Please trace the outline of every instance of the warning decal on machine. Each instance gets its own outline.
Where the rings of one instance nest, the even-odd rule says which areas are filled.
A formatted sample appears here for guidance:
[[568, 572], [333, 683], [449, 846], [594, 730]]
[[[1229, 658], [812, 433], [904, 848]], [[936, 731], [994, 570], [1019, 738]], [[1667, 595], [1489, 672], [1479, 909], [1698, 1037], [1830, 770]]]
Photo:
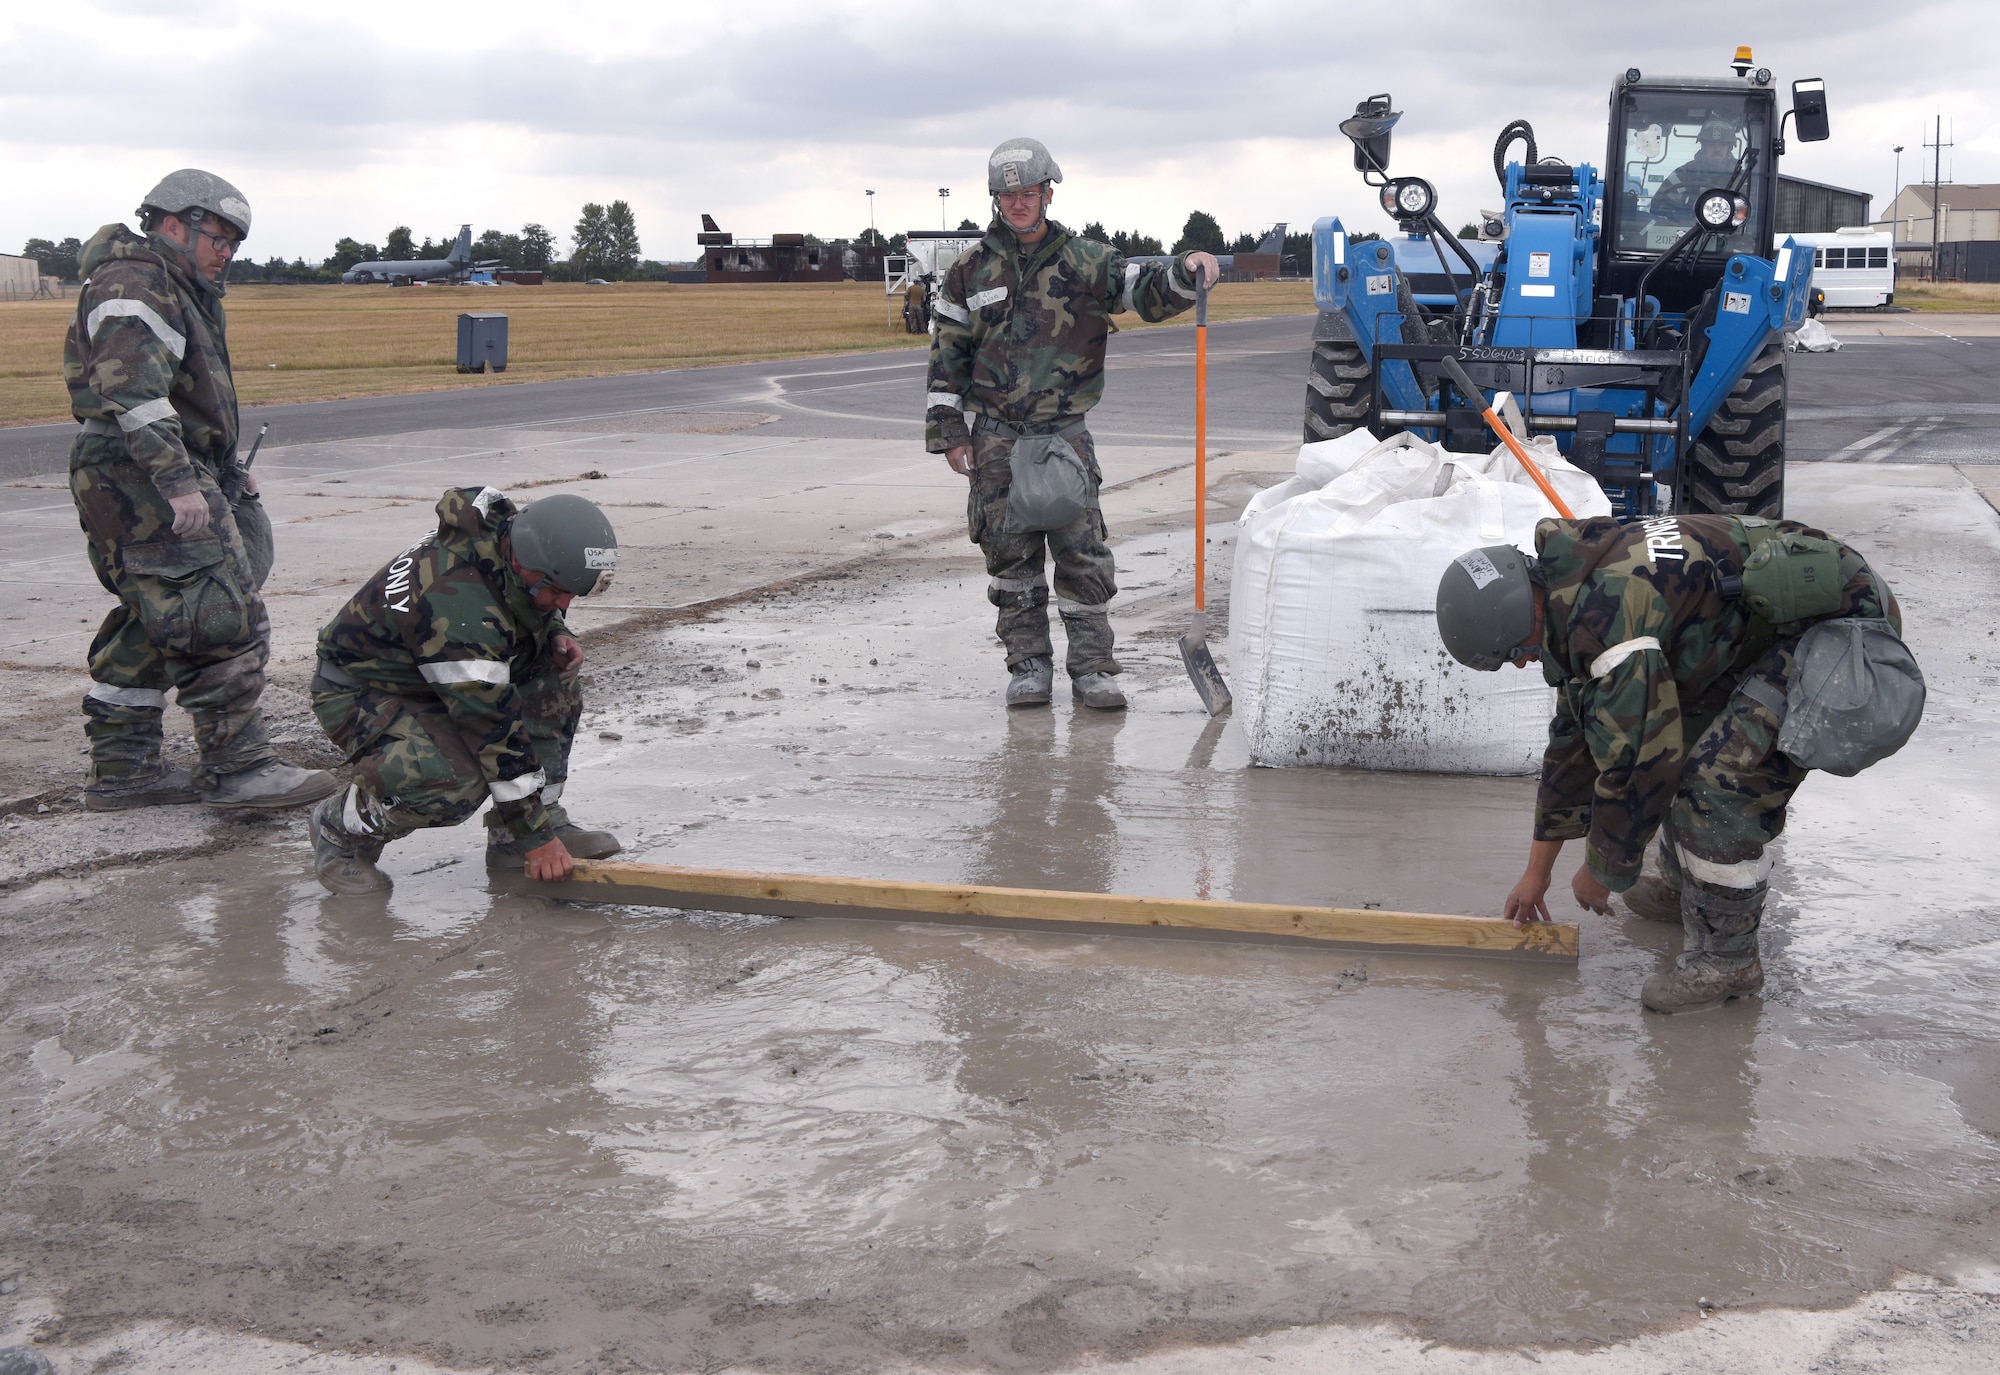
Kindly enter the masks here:
[[1726, 292], [1722, 309], [1726, 312], [1746, 315], [1750, 312], [1751, 298], [1749, 294], [1736, 292]]
[[1529, 256], [1529, 267], [1528, 276], [1532, 278], [1549, 278], [1551, 274], [1551, 254], [1547, 252], [1531, 252]]
[[1373, 274], [1366, 277], [1366, 294], [1371, 295], [1384, 295], [1393, 293], [1393, 278], [1386, 274]]

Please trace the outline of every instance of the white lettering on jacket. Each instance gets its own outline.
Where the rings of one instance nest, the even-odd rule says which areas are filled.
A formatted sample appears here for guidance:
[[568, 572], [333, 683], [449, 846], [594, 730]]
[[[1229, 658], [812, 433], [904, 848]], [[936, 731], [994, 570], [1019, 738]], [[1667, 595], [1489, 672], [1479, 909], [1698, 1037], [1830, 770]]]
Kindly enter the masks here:
[[1673, 517], [1660, 517], [1643, 523], [1641, 528], [1645, 534], [1648, 554], [1653, 560], [1668, 559], [1685, 562], [1687, 554], [1677, 522]]
[[384, 596], [390, 608], [400, 613], [408, 614], [409, 607], [410, 571], [414, 564], [413, 553], [404, 553], [388, 567], [384, 588]]

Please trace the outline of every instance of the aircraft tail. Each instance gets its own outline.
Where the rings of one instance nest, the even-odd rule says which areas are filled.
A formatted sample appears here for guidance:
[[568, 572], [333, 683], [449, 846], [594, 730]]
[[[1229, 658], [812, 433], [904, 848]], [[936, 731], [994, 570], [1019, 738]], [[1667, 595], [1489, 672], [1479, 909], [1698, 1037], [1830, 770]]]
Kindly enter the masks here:
[[459, 265], [469, 264], [472, 238], [469, 223], [462, 226], [450, 252], [447, 256], [447, 261]]
[[718, 225], [711, 215], [703, 212], [702, 217], [703, 232], [714, 233], [721, 232]]
[[1282, 254], [1287, 226], [1286, 222], [1278, 222], [1272, 230], [1257, 247], [1256, 252], [1260, 254]]

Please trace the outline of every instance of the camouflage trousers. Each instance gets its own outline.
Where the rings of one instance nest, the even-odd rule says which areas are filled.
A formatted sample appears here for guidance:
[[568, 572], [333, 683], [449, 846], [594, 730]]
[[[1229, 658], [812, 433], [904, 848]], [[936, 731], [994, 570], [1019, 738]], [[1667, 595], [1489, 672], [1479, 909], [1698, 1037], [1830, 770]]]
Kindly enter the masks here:
[[[489, 797], [489, 786], [479, 762], [480, 739], [468, 739], [435, 698], [407, 697], [369, 689], [336, 686], [316, 677], [312, 695], [313, 710], [327, 736], [356, 767], [355, 782], [368, 832], [386, 842], [422, 828], [454, 826], [471, 817]], [[581, 712], [579, 670], [560, 671], [547, 657], [537, 661], [519, 687], [529, 734], [545, 781], [541, 797], [554, 826], [567, 822], [559, 801], [566, 782], [569, 758]]]
[[1782, 701], [1793, 665], [1797, 637], [1789, 637], [1776, 644], [1742, 676], [1753, 692], [1739, 688], [1719, 713], [1686, 723], [1695, 739], [1660, 837], [1659, 856], [1664, 879], [1683, 891], [1684, 957], [1704, 952], [1746, 961], [1755, 954], [1769, 871], [1766, 846], [1783, 832], [1789, 802], [1808, 772], [1776, 748], [1783, 714], [1759, 696]]
[[[1029, 657], [1054, 657], [1047, 610], [1051, 591], [1045, 563], [1052, 561], [1054, 590], [1067, 641], [1066, 669], [1072, 677], [1098, 672], [1119, 674], [1108, 610], [1116, 591], [1114, 558], [1106, 543], [1108, 529], [1096, 505], [1071, 524], [1055, 531], [1013, 534], [1004, 532], [1010, 477], [1011, 438], [982, 428], [973, 432], [975, 467], [968, 502], [968, 532], [984, 553], [989, 577], [988, 600], [998, 608], [996, 632], [1004, 644], [1009, 668]], [[1079, 429], [1066, 436], [1096, 476], [1098, 472], [1091, 436]]]
[[200, 756], [198, 785], [275, 757], [259, 708], [270, 647], [270, 624], [254, 570], [229, 505], [203, 472], [200, 484], [210, 510], [210, 528], [199, 536], [182, 539], [172, 533], [173, 512], [144, 469], [124, 456], [121, 440], [82, 433], [73, 447], [70, 485], [86, 540], [88, 561], [101, 584], [118, 599], [91, 644], [88, 661], [93, 684], [83, 702], [93, 784], [144, 775], [159, 767], [166, 693], [171, 688], [192, 720]]

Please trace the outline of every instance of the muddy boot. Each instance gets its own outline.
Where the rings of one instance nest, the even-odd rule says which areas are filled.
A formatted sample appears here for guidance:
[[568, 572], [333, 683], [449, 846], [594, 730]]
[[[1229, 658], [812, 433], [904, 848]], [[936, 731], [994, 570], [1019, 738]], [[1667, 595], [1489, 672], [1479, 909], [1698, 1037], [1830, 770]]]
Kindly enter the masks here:
[[0, 1375], [54, 1375], [54, 1367], [45, 1355], [31, 1347], [18, 1345], [0, 1348]]
[[1760, 958], [1753, 954], [1747, 962], [1730, 960], [1704, 952], [1693, 956], [1682, 955], [1674, 966], [1649, 978], [1643, 987], [1642, 1000], [1644, 1008], [1661, 1013], [1686, 1012], [1717, 1005], [1739, 996], [1757, 993], [1763, 987], [1764, 977]]
[[[560, 806], [549, 810], [557, 836], [574, 859], [601, 859], [622, 852], [622, 843], [611, 832], [582, 828], [572, 823]], [[524, 852], [520, 850], [510, 829], [498, 819], [498, 813], [488, 812], [488, 837], [486, 861], [489, 870], [519, 870], [525, 867]]]
[[1673, 967], [1648, 979], [1641, 993], [1644, 1007], [1662, 1013], [1693, 1011], [1761, 990], [1764, 979], [1757, 943], [1766, 890], [1762, 883], [1751, 889], [1720, 889], [1685, 877], [1680, 896], [1685, 948]]
[[204, 791], [202, 799], [207, 805], [221, 809], [248, 809], [271, 810], [284, 809], [316, 801], [336, 792], [342, 785], [327, 771], [302, 769], [275, 758], [233, 773], [215, 775]]
[[1072, 695], [1076, 702], [1087, 707], [1103, 710], [1120, 710], [1127, 706], [1126, 699], [1112, 675], [1100, 672], [1076, 676], [1072, 681]]
[[1640, 878], [1634, 886], [1621, 895], [1623, 902], [1632, 914], [1645, 920], [1676, 925], [1682, 925], [1682, 893], [1679, 888], [1671, 886], [1662, 878], [1649, 875]]
[[1044, 656], [1032, 656], [1010, 666], [1011, 679], [1006, 692], [1006, 705], [1011, 708], [1049, 705], [1052, 697], [1053, 666], [1051, 658]]
[[144, 773], [94, 781], [82, 790], [83, 806], [88, 811], [110, 811], [155, 806], [197, 803], [203, 800], [188, 770], [163, 764]]
[[344, 824], [349, 789], [327, 796], [312, 812], [308, 824], [314, 855], [315, 873], [322, 886], [335, 895], [356, 895], [386, 892], [392, 887], [391, 879], [376, 866], [385, 842], [379, 838], [354, 835]]

